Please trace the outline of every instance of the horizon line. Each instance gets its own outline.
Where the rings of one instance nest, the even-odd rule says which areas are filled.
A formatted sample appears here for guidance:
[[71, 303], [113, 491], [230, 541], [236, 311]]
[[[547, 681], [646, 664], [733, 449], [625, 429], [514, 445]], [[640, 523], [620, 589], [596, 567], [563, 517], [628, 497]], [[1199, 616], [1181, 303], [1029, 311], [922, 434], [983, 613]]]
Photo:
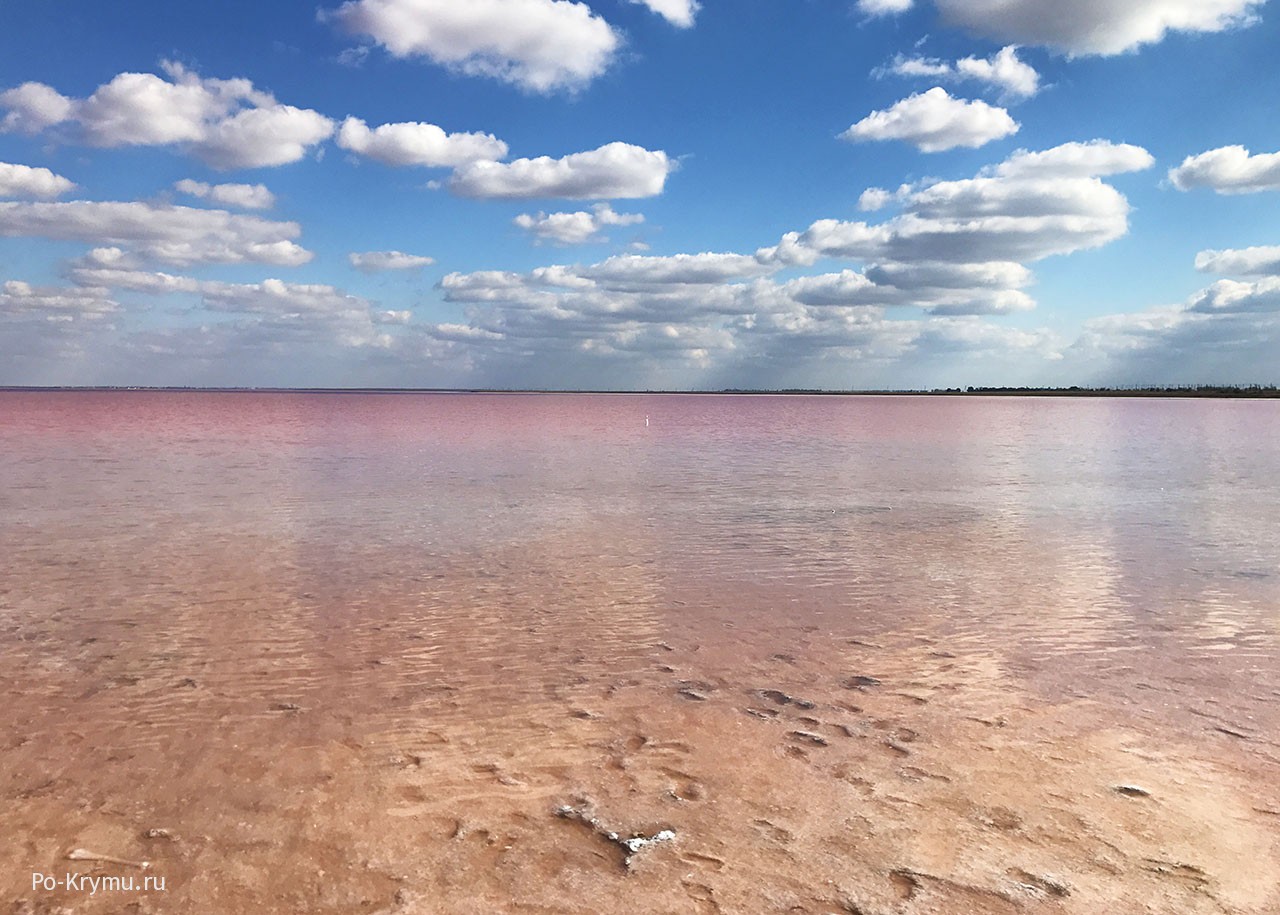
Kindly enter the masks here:
[[976, 396], [1181, 397], [1224, 397], [1280, 398], [1280, 389], [1274, 384], [1249, 384], [1206, 384], [1042, 387], [1016, 386], [977, 386], [911, 389], [749, 388], [695, 389], [491, 388], [407, 387], [373, 387], [209, 386], [187, 385], [0, 385], [0, 393], [110, 392], [312, 394], [463, 394], [550, 395], [811, 396]]

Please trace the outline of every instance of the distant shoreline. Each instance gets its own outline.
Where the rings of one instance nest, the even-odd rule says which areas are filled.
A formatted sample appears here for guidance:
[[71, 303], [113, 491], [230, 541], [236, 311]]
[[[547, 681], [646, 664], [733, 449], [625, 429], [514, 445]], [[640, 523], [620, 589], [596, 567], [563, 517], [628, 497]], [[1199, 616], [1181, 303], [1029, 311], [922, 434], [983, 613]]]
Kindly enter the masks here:
[[186, 387], [180, 386], [0, 386], [0, 393], [158, 393], [365, 394], [373, 395], [454, 394], [632, 395], [727, 396], [897, 396], [1141, 398], [1280, 399], [1280, 389], [1273, 385], [1233, 386], [1208, 385], [1200, 386], [1110, 388], [1071, 387], [1057, 388], [979, 387], [915, 390], [737, 389], [711, 390], [616, 390], [397, 388]]

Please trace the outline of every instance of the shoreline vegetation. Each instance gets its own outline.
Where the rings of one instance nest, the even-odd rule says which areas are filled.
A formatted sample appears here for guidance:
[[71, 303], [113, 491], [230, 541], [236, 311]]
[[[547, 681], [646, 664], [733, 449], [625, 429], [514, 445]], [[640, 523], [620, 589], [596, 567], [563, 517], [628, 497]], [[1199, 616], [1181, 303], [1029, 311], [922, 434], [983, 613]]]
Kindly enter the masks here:
[[213, 387], [191, 386], [0, 386], [0, 392], [153, 392], [244, 393], [355, 394], [560, 394], [758, 396], [796, 395], [809, 396], [956, 396], [1172, 398], [1280, 399], [1280, 389], [1275, 385], [1188, 385], [1100, 387], [1073, 386], [1067, 387], [992, 387], [978, 386], [924, 389], [868, 389], [864, 390], [800, 389], [653, 390], [557, 389], [325, 387]]

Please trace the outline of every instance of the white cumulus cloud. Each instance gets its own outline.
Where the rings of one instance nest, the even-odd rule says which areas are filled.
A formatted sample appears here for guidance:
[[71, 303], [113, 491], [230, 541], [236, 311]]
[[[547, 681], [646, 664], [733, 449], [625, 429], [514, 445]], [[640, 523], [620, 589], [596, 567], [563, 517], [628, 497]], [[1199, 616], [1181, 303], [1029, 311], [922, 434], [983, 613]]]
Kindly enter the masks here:
[[958, 147], [976, 148], [1018, 132], [1019, 126], [1005, 109], [992, 106], [983, 101], [955, 99], [942, 87], [935, 87], [925, 92], [912, 95], [887, 109], [873, 112], [840, 135], [851, 142], [898, 140], [911, 143], [924, 152], [939, 152]]
[[609, 286], [715, 284], [772, 273], [772, 266], [761, 264], [755, 257], [730, 253], [700, 253], [663, 256], [628, 255], [611, 257], [600, 263], [574, 271], [576, 275]]
[[1242, 249], [1210, 250], [1203, 251], [1198, 254], [1195, 261], [1196, 269], [1203, 272], [1232, 276], [1280, 276], [1280, 246], [1260, 246]]
[[74, 103], [47, 85], [34, 82], [28, 82], [0, 93], [0, 106], [8, 110], [5, 117], [0, 120], [0, 131], [33, 134], [70, 119], [74, 109]]
[[906, 194], [903, 214], [880, 224], [818, 220], [803, 232], [786, 234], [778, 244], [757, 253], [763, 262], [806, 266], [823, 257], [907, 263], [958, 263], [1025, 262], [1100, 246], [1123, 236], [1128, 230], [1129, 201], [1099, 176], [1148, 168], [1154, 160], [1139, 147], [1095, 141], [1087, 144], [1067, 144], [1037, 153], [1022, 151], [971, 179], [937, 182]]
[[44, 84], [28, 83], [0, 94], [0, 106], [8, 110], [0, 125], [6, 130], [34, 133], [61, 124], [74, 124], [76, 139], [97, 147], [173, 145], [186, 150], [217, 169], [268, 167], [296, 162], [333, 133], [334, 123], [318, 112], [279, 103], [270, 94], [256, 89], [248, 79], [205, 79], [174, 62], [161, 64], [167, 78], [150, 73], [121, 73], [83, 99], [68, 99]]
[[988, 58], [966, 57], [953, 62], [932, 58], [898, 56], [887, 66], [874, 72], [878, 76], [889, 74], [907, 77], [923, 77], [935, 80], [960, 81], [970, 80], [994, 87], [1006, 96], [1014, 98], [1030, 98], [1040, 91], [1040, 77], [1036, 70], [1017, 56], [1017, 47], [1009, 45]]
[[883, 188], [873, 187], [863, 191], [859, 198], [858, 205], [859, 210], [865, 212], [873, 212], [884, 208], [896, 199], [893, 193]]
[[399, 58], [421, 56], [462, 73], [496, 78], [538, 93], [581, 88], [606, 70], [623, 42], [607, 22], [583, 3], [566, 0], [350, 0], [325, 16], [334, 20], [350, 34], [368, 37]]
[[[884, 194], [902, 201], [903, 213], [877, 225], [822, 220], [755, 254], [709, 253], [640, 257], [619, 255], [591, 265], [554, 265], [523, 273], [492, 271], [446, 275], [440, 284], [447, 301], [468, 305], [478, 358], [519, 359], [532, 347], [618, 359], [624, 352], [714, 362], [742, 353], [775, 354], [781, 365], [819, 353], [902, 353], [917, 347], [933, 352], [999, 352], [1002, 346], [1060, 359], [1056, 338], [1046, 333], [996, 328], [978, 318], [1030, 311], [1036, 304], [1026, 290], [1035, 280], [1026, 263], [1105, 244], [1127, 232], [1128, 201], [1100, 177], [1151, 166], [1151, 155], [1136, 147], [1092, 141], [1036, 152], [1021, 151], [969, 179], [906, 186]], [[857, 267], [778, 281], [772, 275], [784, 269], [811, 266], [823, 258], [856, 262]], [[889, 308], [916, 308], [931, 316], [926, 322], [890, 321], [882, 315]]]
[[206, 263], [263, 263], [294, 267], [309, 262], [314, 255], [292, 241], [302, 233], [297, 223], [271, 221], [258, 217], [213, 210], [132, 202], [71, 201], [67, 202], [0, 202], [0, 237], [35, 237], [86, 242], [98, 245], [126, 247], [147, 258], [175, 265]]
[[57, 320], [79, 317], [97, 317], [120, 310], [118, 304], [108, 297], [103, 287], [37, 287], [22, 281], [10, 280], [0, 283], [0, 319], [28, 318], [32, 317]]
[[370, 129], [364, 121], [354, 117], [348, 117], [339, 128], [336, 142], [339, 147], [393, 166], [453, 167], [474, 161], [503, 159], [508, 153], [508, 145], [492, 135], [483, 133], [448, 133], [434, 124], [420, 122], [390, 123]]
[[223, 169], [270, 167], [284, 165], [301, 160], [309, 150], [332, 135], [334, 122], [315, 111], [279, 104], [270, 106], [248, 109], [214, 123], [203, 138], [193, 148], [197, 156], [214, 168]]
[[293, 284], [272, 278], [251, 284], [239, 284], [205, 281], [198, 284], [197, 289], [203, 296], [206, 308], [217, 311], [290, 315], [301, 311], [339, 316], [352, 311], [367, 317], [368, 302], [330, 286], [321, 284]]
[[[591, 266], [548, 267], [521, 274], [490, 271], [446, 276], [440, 284], [448, 301], [467, 304], [468, 325], [448, 325], [447, 339], [466, 346], [474, 365], [500, 378], [514, 363], [524, 372], [553, 365], [559, 378], [586, 363], [614, 372], [610, 377], [643, 378], [635, 369], [717, 374], [745, 368], [757, 381], [762, 375], [777, 384], [831, 361], [847, 371], [853, 366], [954, 353], [1002, 358], [1019, 351], [1056, 359], [1055, 341], [1047, 333], [996, 327], [976, 316], [1024, 311], [1034, 303], [1018, 288], [1030, 281], [1029, 271], [1017, 264], [878, 264], [862, 272], [849, 270], [776, 282], [764, 275], [778, 267], [747, 255], [707, 253], [646, 258], [612, 258]], [[924, 320], [886, 319], [885, 308], [915, 306], [933, 313]]]
[[1253, 22], [1265, 0], [934, 0], [945, 21], [984, 36], [1020, 44], [1048, 46], [1074, 55], [1112, 55], [1162, 40], [1168, 32], [1215, 32]]
[[900, 185], [898, 189], [893, 191], [878, 187], [866, 188], [859, 197], [858, 206], [859, 210], [865, 212], [873, 212], [883, 209], [891, 204], [908, 199], [912, 193], [919, 189], [925, 183], [910, 183]]
[[373, 312], [370, 302], [329, 285], [291, 283], [271, 277], [256, 283], [233, 283], [137, 269], [130, 259], [113, 250], [98, 250], [75, 263], [70, 271], [71, 280], [85, 291], [121, 290], [151, 295], [198, 294], [204, 309], [211, 312], [255, 316], [256, 320], [241, 327], [251, 336], [261, 332], [260, 343], [274, 336], [277, 343], [286, 338], [352, 346], [369, 345], [379, 338], [374, 325], [407, 323], [408, 315], [402, 312]]
[[189, 179], [184, 179], [174, 183], [174, 189], [182, 194], [200, 199], [206, 199], [220, 205], [252, 210], [264, 210], [272, 208], [275, 203], [275, 197], [264, 184], [241, 184], [231, 183], [214, 185]]
[[1099, 139], [1085, 142], [1070, 142], [1042, 151], [1018, 150], [1002, 163], [987, 172], [1006, 178], [1068, 178], [1101, 177], [1144, 170], [1154, 165], [1155, 159], [1146, 149], [1130, 144], [1118, 144]]
[[1269, 276], [1253, 281], [1220, 280], [1196, 295], [1187, 304], [1187, 311], [1215, 314], [1225, 314], [1255, 312], [1280, 312], [1280, 276]]
[[673, 24], [682, 28], [690, 28], [694, 23], [695, 16], [701, 5], [696, 0], [631, 0], [632, 3], [642, 5], [666, 19]]
[[1009, 95], [1025, 98], [1033, 96], [1039, 91], [1039, 74], [1033, 67], [1018, 58], [1015, 46], [1007, 46], [989, 58], [966, 57], [956, 61], [955, 67], [958, 78], [974, 80], [992, 85]]
[[479, 161], [465, 164], [456, 169], [449, 182], [451, 191], [463, 197], [520, 199], [535, 198], [606, 199], [651, 197], [661, 193], [667, 177], [677, 164], [662, 151], [652, 151], [630, 144], [615, 142], [591, 151], [576, 153], [559, 158], [543, 157], [518, 159], [511, 162]]
[[913, 7], [913, 0], [857, 0], [857, 9], [865, 15], [875, 17], [900, 14], [909, 10]]
[[1209, 188], [1221, 194], [1241, 194], [1275, 190], [1280, 190], [1280, 152], [1254, 155], [1243, 146], [1236, 145], [1219, 148], [1186, 158], [1182, 164], [1169, 172], [1169, 178], [1175, 187], [1184, 191], [1200, 188]]
[[179, 64], [164, 64], [168, 79], [152, 73], [124, 72], [99, 87], [87, 98], [75, 103], [72, 118], [78, 122], [88, 143], [101, 147], [194, 143], [202, 140], [211, 124], [231, 115], [242, 103], [269, 104], [272, 100], [256, 91], [248, 80], [202, 80]]
[[50, 198], [59, 196], [70, 191], [76, 187], [75, 183], [45, 168], [0, 162], [0, 197], [31, 197]]
[[431, 265], [435, 262], [433, 258], [425, 256], [408, 254], [395, 250], [357, 253], [353, 252], [348, 255], [349, 262], [355, 268], [363, 272], [369, 273], [392, 270], [412, 270]]
[[562, 245], [573, 245], [605, 240], [602, 233], [606, 227], [636, 225], [644, 222], [643, 214], [622, 214], [615, 212], [608, 203], [599, 203], [587, 211], [526, 214], [520, 214], [513, 220], [513, 224], [530, 233], [537, 241], [547, 241]]

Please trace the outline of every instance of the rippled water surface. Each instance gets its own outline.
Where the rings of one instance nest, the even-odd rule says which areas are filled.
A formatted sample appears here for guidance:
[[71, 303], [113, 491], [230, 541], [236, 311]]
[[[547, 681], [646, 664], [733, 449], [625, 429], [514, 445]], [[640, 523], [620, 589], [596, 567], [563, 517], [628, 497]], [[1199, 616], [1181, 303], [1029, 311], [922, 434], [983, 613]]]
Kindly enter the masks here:
[[227, 394], [122, 393], [0, 393], [0, 666], [9, 797], [45, 799], [64, 818], [118, 796], [121, 779], [151, 779], [210, 760], [230, 741], [316, 746], [342, 740], [391, 754], [423, 739], [425, 708], [435, 729], [509, 717], [514, 709], [562, 706], [586, 720], [600, 678], [649, 677], [662, 650], [694, 644], [724, 672], [738, 663], [845, 639], [927, 638], [940, 656], [981, 652], [1028, 694], [1047, 702], [1089, 700], [1181, 734], [1201, 731], [1207, 719], [1251, 738], [1274, 725], [1280, 663], [1280, 404], [1247, 401], [900, 397]]
[[[693, 588], [700, 604], [685, 615], [788, 614], [788, 605], [877, 627], [918, 616], [942, 618], [965, 635], [1091, 652], [1164, 642], [1172, 632], [1195, 657], [1230, 645], [1246, 653], [1273, 648], [1280, 581], [1280, 411], [1270, 402], [675, 396], [299, 395], [105, 393], [0, 395], [0, 549], [7, 558], [5, 606], [9, 619], [84, 624], [160, 608], [179, 630], [183, 615], [253, 581], [252, 602], [315, 633], [337, 634], [370, 618], [369, 599], [396, 600], [448, 626], [459, 601], [485, 603], [485, 619], [468, 616], [464, 638], [495, 655], [536, 648], [505, 644], [521, 614], [577, 608], [601, 627], [602, 649], [625, 651], [637, 627], [667, 625], [673, 600]], [[561, 607], [527, 607], [520, 593], [531, 581]], [[743, 606], [736, 587], [768, 588], [767, 606]]]

